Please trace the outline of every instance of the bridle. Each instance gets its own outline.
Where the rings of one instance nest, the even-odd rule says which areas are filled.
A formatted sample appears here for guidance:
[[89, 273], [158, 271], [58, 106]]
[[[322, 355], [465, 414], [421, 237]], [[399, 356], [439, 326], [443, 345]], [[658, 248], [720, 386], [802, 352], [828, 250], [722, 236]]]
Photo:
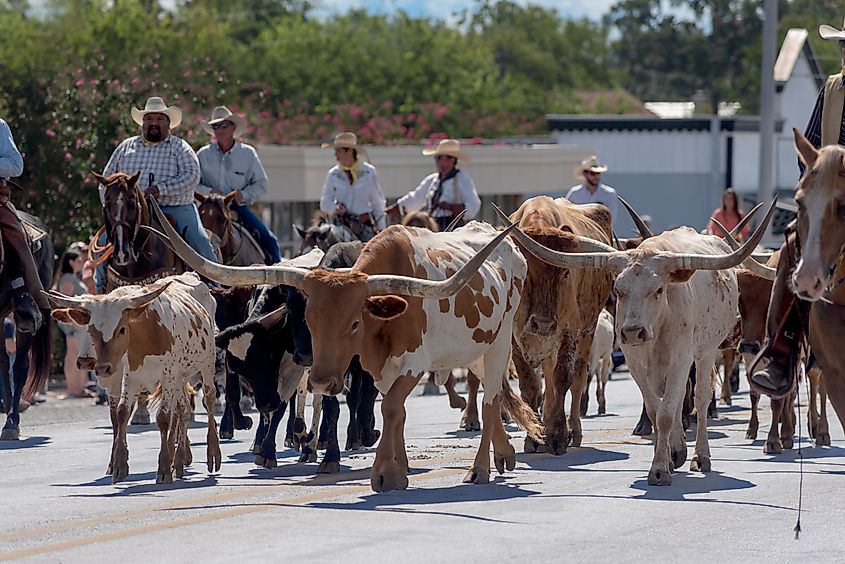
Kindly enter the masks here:
[[[232, 233], [235, 228], [234, 224], [235, 222], [231, 211], [222, 199], [216, 198], [207, 198], [200, 206], [200, 215], [202, 216], [201, 210], [203, 206], [214, 205], [222, 214], [224, 222], [224, 226], [223, 233], [220, 239], [219, 247], [221, 250], [232, 243], [233, 237]], [[239, 246], [230, 254], [232, 258], [237, 257], [244, 245], [244, 237], [241, 237]]]

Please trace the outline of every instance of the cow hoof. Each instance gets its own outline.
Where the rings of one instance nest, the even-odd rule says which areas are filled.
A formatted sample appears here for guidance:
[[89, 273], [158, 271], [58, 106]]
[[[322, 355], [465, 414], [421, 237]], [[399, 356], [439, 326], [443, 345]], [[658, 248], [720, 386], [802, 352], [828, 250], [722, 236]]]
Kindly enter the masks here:
[[250, 448], [250, 452], [257, 455], [261, 453], [261, 445], [256, 441], [254, 441]]
[[794, 442], [792, 437], [786, 437], [781, 439], [782, 447], [782, 448], [786, 450], [790, 450], [794, 447]]
[[451, 397], [449, 404], [451, 408], [463, 411], [467, 405], [467, 401], [463, 397], [459, 396]]
[[815, 435], [815, 444], [817, 447], [824, 446], [831, 446], [831, 441], [829, 433], [824, 432], [820, 432]]
[[320, 463], [316, 473], [325, 474], [332, 474], [340, 472], [340, 463], [337, 461], [328, 462], [324, 461]]
[[671, 473], [665, 470], [661, 469], [652, 469], [648, 475], [648, 484], [658, 486], [666, 486], [671, 485], [672, 481]]
[[598, 409], [598, 415], [605, 415], [606, 413], [606, 408], [604, 405], [600, 405]]
[[135, 412], [130, 423], [132, 425], [150, 425], [150, 416], [149, 411], [137, 409]]
[[0, 440], [13, 440], [15, 441], [20, 439], [20, 433], [19, 428], [4, 428], [0, 434]]
[[400, 489], [401, 490], [407, 489], [409, 483], [406, 473], [402, 472], [396, 464], [392, 467], [385, 465], [381, 471], [377, 471], [374, 469], [371, 478], [371, 488], [376, 492], [383, 492]]
[[726, 397], [722, 397], [721, 399], [724, 405], [729, 406], [733, 405], [732, 404], [732, 400], [731, 396], [724, 396]]
[[381, 434], [379, 430], [374, 429], [368, 433], [367, 432], [363, 433], [362, 438], [362, 445], [365, 447], [371, 447], [375, 445], [378, 441]]
[[490, 473], [489, 469], [472, 468], [468, 471], [463, 480], [464, 483], [484, 484], [488, 484], [490, 480]]
[[570, 436], [570, 445], [574, 447], [580, 447], [582, 443], [582, 434], [580, 433], [571, 433]]
[[182, 465], [178, 465], [174, 467], [173, 473], [177, 479], [180, 479], [184, 477], [184, 466]]
[[764, 446], [764, 451], [763, 449], [764, 454], [778, 454], [782, 453], [782, 447], [779, 441], [767, 441]]
[[711, 462], [710, 458], [706, 457], [699, 457], [698, 455], [694, 455], [690, 463], [690, 471], [694, 472], [698, 472], [707, 473], [711, 471]]
[[112, 474], [112, 483], [115, 484], [125, 480], [128, 476], [129, 472], [128, 464], [124, 466], [116, 466]]
[[222, 463], [222, 453], [218, 444], [207, 446], [207, 469], [209, 473], [219, 471]]
[[538, 450], [539, 443], [529, 436], [526, 436], [524, 443], [524, 453], [536, 453]]
[[167, 471], [160, 471], [157, 473], [156, 482], [158, 484], [173, 484], [173, 476], [172, 472], [169, 468]]
[[546, 439], [545, 447], [542, 451], [538, 445], [537, 451], [540, 452], [544, 451], [557, 456], [565, 454], [569, 442], [567, 438], [561, 437], [556, 438], [548, 437]]
[[229, 440], [233, 439], [234, 435], [233, 431], [232, 430], [228, 430], [224, 431], [221, 430], [220, 434], [220, 438], [224, 440]]
[[360, 440], [350, 441], [348, 440], [346, 444], [345, 449], [347, 451], [357, 450], [362, 448], [362, 444]]
[[481, 429], [481, 425], [477, 415], [470, 417], [464, 416], [461, 421], [460, 425], [465, 431], [469, 432], [480, 431]]
[[298, 460], [298, 462], [303, 463], [307, 463], [316, 462], [317, 458], [317, 453], [311, 450], [310, 447], [305, 447]]
[[278, 466], [276, 458], [272, 457], [265, 457], [257, 454], [254, 461], [256, 465], [268, 469], [272, 469]]
[[682, 449], [676, 450], [671, 448], [671, 457], [674, 469], [676, 469], [683, 465], [686, 460], [687, 456], [687, 449], [685, 444]]
[[494, 450], [494, 460], [496, 468], [499, 474], [504, 474], [505, 470], [511, 471], [514, 470], [516, 462], [515, 450], [511, 446], [510, 452], [502, 453], [496, 453]]
[[746, 439], [749, 440], [756, 440], [758, 432], [757, 428], [750, 428], [750, 426], [747, 430], [746, 435]]
[[236, 430], [250, 430], [253, 424], [252, 418], [245, 416], [240, 416], [235, 418], [234, 425]]
[[632, 435], [645, 437], [653, 434], [653, 430], [650, 423], [645, 423], [639, 422], [633, 431]]

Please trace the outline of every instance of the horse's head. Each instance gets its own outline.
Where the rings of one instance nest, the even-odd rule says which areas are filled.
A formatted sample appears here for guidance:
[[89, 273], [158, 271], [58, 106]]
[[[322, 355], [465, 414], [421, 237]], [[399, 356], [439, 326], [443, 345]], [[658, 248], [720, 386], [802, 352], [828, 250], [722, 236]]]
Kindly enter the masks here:
[[800, 180], [795, 197], [799, 207], [798, 216], [798, 225], [801, 248], [801, 257], [792, 276], [792, 287], [799, 297], [813, 301], [818, 300], [827, 288], [839, 285], [835, 282], [845, 276], [845, 269], [841, 268], [843, 251], [845, 247], [845, 149], [837, 145], [829, 145], [817, 151], [798, 130], [794, 129], [795, 145], [801, 159], [806, 167], [804, 174]]
[[226, 195], [213, 193], [207, 196], [199, 193], [195, 193], [195, 198], [199, 205], [198, 210], [203, 226], [210, 232], [217, 235], [224, 245], [230, 236], [229, 231], [232, 227], [234, 219], [231, 208], [236, 191], [233, 191]]
[[139, 171], [131, 177], [124, 173], [115, 173], [106, 178], [96, 173], [91, 173], [105, 188], [103, 205], [104, 221], [107, 234], [114, 247], [112, 259], [116, 265], [124, 266], [137, 259], [138, 252], [133, 246], [142, 225], [149, 225], [149, 212], [142, 193], [137, 184], [140, 175]]

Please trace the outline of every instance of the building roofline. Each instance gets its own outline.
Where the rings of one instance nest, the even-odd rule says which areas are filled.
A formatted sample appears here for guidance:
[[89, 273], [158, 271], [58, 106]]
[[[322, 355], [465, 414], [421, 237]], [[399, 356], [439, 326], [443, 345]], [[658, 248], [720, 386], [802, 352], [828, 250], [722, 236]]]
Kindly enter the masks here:
[[[711, 131], [711, 117], [675, 118], [663, 118], [644, 116], [604, 115], [547, 114], [546, 118], [547, 126], [550, 132], [559, 131]], [[720, 131], [733, 131], [758, 132], [760, 127], [760, 116], [734, 116], [729, 118], [719, 118], [720, 124]], [[776, 132], [782, 131], [784, 121], [780, 120], [775, 123]]]

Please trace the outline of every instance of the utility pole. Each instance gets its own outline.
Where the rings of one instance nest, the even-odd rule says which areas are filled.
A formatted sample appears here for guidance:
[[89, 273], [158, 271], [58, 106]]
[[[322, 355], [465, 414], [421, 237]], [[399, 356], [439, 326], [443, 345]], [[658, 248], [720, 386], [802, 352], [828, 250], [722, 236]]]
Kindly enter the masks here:
[[[758, 202], [767, 203], [771, 201], [775, 193], [773, 168], [775, 123], [774, 106], [775, 89], [773, 72], [774, 68], [777, 33], [778, 11], [778, 0], [763, 0], [764, 20], [762, 39], [763, 43], [762, 48], [760, 104], [760, 127], [759, 131], [760, 143]], [[770, 222], [764, 237], [764, 242], [772, 242], [772, 226]]]

